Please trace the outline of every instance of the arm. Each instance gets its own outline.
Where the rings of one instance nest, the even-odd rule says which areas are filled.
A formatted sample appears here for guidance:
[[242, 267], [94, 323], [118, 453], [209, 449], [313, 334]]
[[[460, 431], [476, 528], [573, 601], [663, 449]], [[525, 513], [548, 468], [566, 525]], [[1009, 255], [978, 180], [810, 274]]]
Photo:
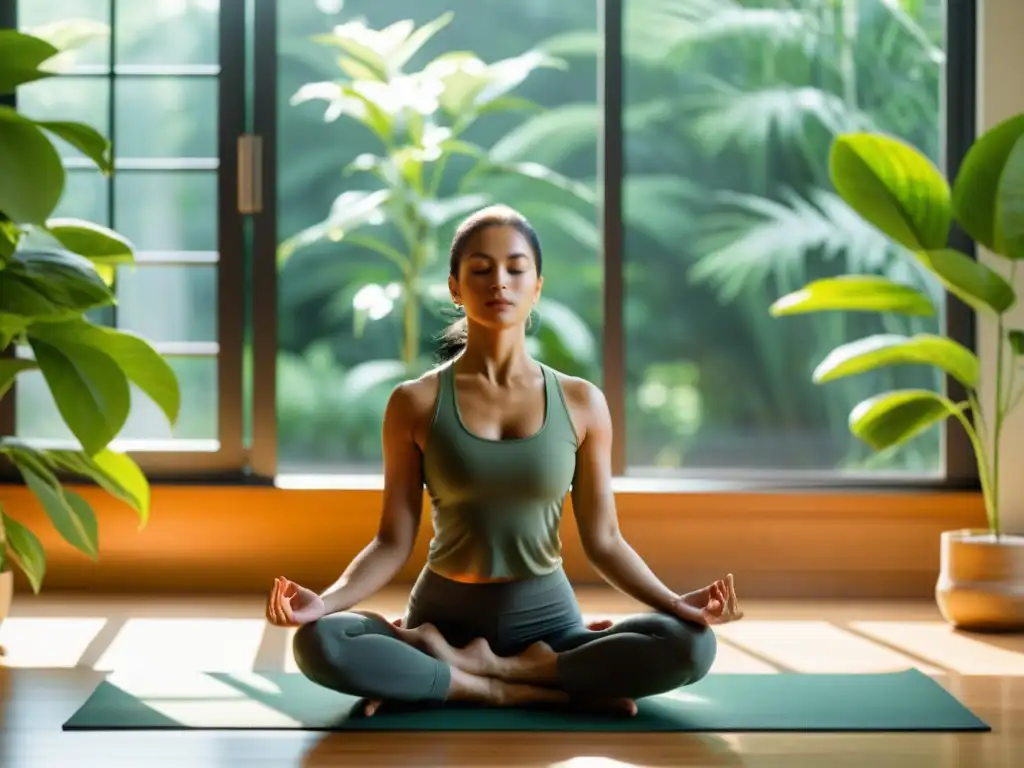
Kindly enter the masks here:
[[602, 578], [613, 587], [656, 610], [705, 624], [697, 610], [683, 603], [680, 597], [661, 582], [620, 533], [611, 481], [612, 425], [607, 403], [602, 392], [592, 384], [584, 383], [586, 395], [582, 395], [586, 417], [586, 427], [583, 440], [577, 452], [577, 467], [572, 490], [573, 507], [582, 544], [589, 561]]
[[379, 591], [391, 580], [410, 556], [419, 529], [423, 500], [421, 465], [421, 452], [412, 435], [418, 408], [407, 383], [394, 389], [386, 408], [382, 433], [384, 472], [383, 508], [377, 535], [354, 559], [338, 580], [322, 595], [325, 606], [325, 615], [347, 610]]

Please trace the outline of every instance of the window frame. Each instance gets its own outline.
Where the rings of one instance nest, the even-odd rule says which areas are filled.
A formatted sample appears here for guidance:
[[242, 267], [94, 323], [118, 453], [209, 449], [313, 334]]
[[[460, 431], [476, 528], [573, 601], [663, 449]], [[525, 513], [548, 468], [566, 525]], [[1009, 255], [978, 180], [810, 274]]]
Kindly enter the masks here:
[[[116, 440], [110, 447], [126, 451], [152, 481], [235, 480], [244, 472], [247, 458], [243, 442], [243, 385], [242, 374], [245, 327], [245, 260], [243, 218], [238, 205], [239, 185], [238, 137], [244, 132], [246, 113], [246, 0], [222, 0], [218, 17], [218, 63], [214, 65], [142, 67], [116, 64], [118, 0], [108, 0], [108, 65], [84, 67], [58, 75], [63, 78], [84, 77], [104, 79], [108, 97], [108, 138], [115, 143], [115, 173], [119, 170], [171, 170], [183, 172], [215, 170], [217, 182], [217, 250], [214, 255], [189, 252], [137, 252], [137, 263], [153, 265], [179, 265], [183, 263], [215, 263], [217, 267], [217, 341], [213, 343], [152, 343], [158, 351], [180, 357], [216, 357], [217, 385], [217, 438], [209, 440]], [[121, 78], [184, 77], [194, 76], [217, 77], [218, 86], [217, 107], [217, 157], [203, 162], [181, 163], [179, 158], [136, 158], [116, 155], [116, 87]], [[0, 404], [0, 435], [16, 435], [17, 382]], [[18, 0], [0, 0], [0, 28], [18, 28]], [[75, 448], [76, 443], [27, 438], [24, 442], [36, 448]], [[114, 203], [115, 185], [112, 180], [107, 181], [108, 221], [117, 230]], [[0, 472], [0, 479], [16, 479], [16, 470], [6, 465]], [[216, 450], [197, 450], [198, 444], [217, 443]], [[12, 94], [7, 103], [17, 103]], [[161, 449], [146, 449], [149, 443]], [[65, 167], [78, 165], [65, 161]]]

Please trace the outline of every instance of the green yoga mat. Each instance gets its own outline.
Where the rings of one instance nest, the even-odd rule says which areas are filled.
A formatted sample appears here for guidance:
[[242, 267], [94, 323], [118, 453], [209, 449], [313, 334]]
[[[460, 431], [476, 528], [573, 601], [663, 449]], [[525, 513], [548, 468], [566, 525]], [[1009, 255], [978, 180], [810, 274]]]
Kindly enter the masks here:
[[98, 686], [79, 710], [64, 724], [64, 730], [176, 729], [180, 730], [247, 729], [418, 731], [538, 731], [669, 732], [830, 731], [990, 731], [989, 727], [928, 676], [912, 669], [888, 674], [712, 674], [696, 684], [667, 694], [640, 700], [638, 714], [631, 718], [544, 709], [497, 709], [457, 705], [382, 708], [374, 718], [361, 717], [361, 700], [318, 687], [300, 675], [283, 673], [173, 673], [113, 672]]

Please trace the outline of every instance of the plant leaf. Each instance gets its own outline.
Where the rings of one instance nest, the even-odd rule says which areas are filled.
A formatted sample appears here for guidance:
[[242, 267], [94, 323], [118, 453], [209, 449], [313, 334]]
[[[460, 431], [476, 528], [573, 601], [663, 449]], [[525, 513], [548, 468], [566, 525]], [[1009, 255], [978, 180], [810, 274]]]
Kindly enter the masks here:
[[39, 594], [46, 571], [46, 562], [44, 550], [38, 538], [25, 526], [2, 511], [2, 505], [0, 505], [0, 514], [2, 514], [2, 523], [5, 530], [6, 544], [15, 562], [25, 575], [34, 593]]
[[114, 362], [122, 374], [152, 400], [161, 410], [172, 427], [177, 423], [181, 401], [180, 384], [174, 371], [166, 360], [143, 337], [131, 332], [95, 325], [82, 318], [60, 323], [35, 324], [31, 330], [31, 335], [52, 345], [70, 344], [99, 349]]
[[770, 313], [776, 317], [822, 311], [890, 312], [908, 315], [934, 316], [934, 307], [928, 297], [911, 287], [899, 284], [879, 276], [859, 276], [847, 275], [815, 281], [775, 301], [770, 308]]
[[77, 451], [55, 450], [47, 451], [46, 456], [57, 465], [72, 473], [91, 479], [110, 494], [123, 501], [138, 513], [141, 522], [140, 529], [146, 526], [150, 515], [151, 491], [147, 478], [137, 464], [126, 454], [107, 448], [92, 456]]
[[0, 29], [0, 50], [4, 54], [0, 58], [0, 94], [12, 93], [20, 85], [52, 76], [52, 73], [40, 70], [40, 65], [59, 53], [58, 49], [43, 39], [11, 29]]
[[1017, 259], [1024, 259], [1024, 115], [1016, 115], [994, 126], [975, 141], [964, 157], [953, 186], [952, 202], [956, 220], [971, 237], [997, 255]]
[[958, 380], [968, 389], [978, 389], [981, 366], [976, 355], [964, 346], [952, 340], [937, 335], [921, 334], [910, 337], [897, 334], [877, 334], [836, 347], [815, 369], [812, 379], [817, 383], [823, 383], [893, 365], [928, 365], [936, 367]]
[[30, 319], [60, 320], [80, 315], [91, 309], [111, 305], [115, 300], [114, 295], [88, 259], [65, 251], [49, 251], [21, 250], [16, 252], [6, 268], [0, 271], [0, 294], [3, 298], [3, 313]]
[[125, 237], [110, 229], [87, 221], [72, 219], [52, 219], [47, 222], [47, 232], [67, 249], [88, 259], [92, 262], [97, 272], [107, 285], [112, 284], [116, 265], [135, 263], [134, 247]]
[[62, 161], [56, 149], [44, 133], [32, 122], [7, 106], [0, 106], [0, 210], [16, 223], [41, 225], [49, 218], [58, 204], [64, 189], [65, 173]]
[[868, 398], [857, 405], [850, 414], [850, 429], [853, 434], [878, 451], [906, 442], [937, 423], [962, 411], [963, 407], [932, 391], [919, 389], [893, 391]]
[[111, 142], [94, 128], [84, 123], [65, 121], [36, 121], [36, 125], [54, 134], [76, 148], [95, 163], [102, 174], [109, 176], [113, 171], [112, 146]]
[[95, 560], [98, 555], [98, 529], [94, 513], [88, 503], [75, 493], [48, 483], [25, 464], [17, 463], [18, 468], [26, 484], [39, 501], [59, 534], [71, 545]]
[[1001, 315], [1016, 303], [1015, 289], [1000, 274], [984, 264], [956, 250], [944, 248], [935, 250], [914, 253], [915, 257], [931, 271], [948, 290], [974, 309], [980, 311], [991, 310]]
[[16, 358], [0, 357], [0, 399], [5, 395], [13, 384], [18, 373], [28, 370], [33, 370], [38, 368], [36, 361]]
[[1015, 355], [1020, 356], [1024, 356], [1024, 330], [1018, 329], [1011, 329], [1007, 335], [1008, 341]]
[[57, 338], [53, 345], [33, 336], [32, 328], [29, 339], [37, 361], [63, 420], [78, 440], [86, 453], [93, 455], [105, 448], [123, 428], [130, 411], [131, 396], [127, 377], [115, 361], [103, 351], [92, 346], [70, 342]]
[[947, 244], [952, 218], [949, 187], [939, 170], [921, 153], [903, 140], [884, 135], [867, 133], [847, 133], [839, 136], [832, 145], [830, 156], [830, 174], [837, 191], [847, 204], [869, 222], [898, 243], [914, 251], [943, 248]]
[[371, 192], [363, 191], [347, 191], [338, 196], [333, 203], [326, 219], [299, 232], [285, 240], [278, 248], [278, 262], [281, 267], [298, 250], [326, 239], [337, 242], [343, 239], [347, 233], [364, 225], [383, 223], [387, 218], [382, 209], [393, 196], [391, 189], [382, 189]]

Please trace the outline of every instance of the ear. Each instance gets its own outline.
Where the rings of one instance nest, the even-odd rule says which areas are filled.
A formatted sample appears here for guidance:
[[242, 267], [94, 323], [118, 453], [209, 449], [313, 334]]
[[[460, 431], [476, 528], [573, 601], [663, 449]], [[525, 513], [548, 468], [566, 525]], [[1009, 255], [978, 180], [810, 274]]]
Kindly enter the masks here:
[[534, 297], [534, 302], [537, 302], [541, 296], [542, 289], [544, 280], [543, 275], [537, 279]]
[[448, 284], [453, 303], [457, 304], [461, 304], [461, 300], [458, 282], [453, 275], [449, 275], [448, 280]]

